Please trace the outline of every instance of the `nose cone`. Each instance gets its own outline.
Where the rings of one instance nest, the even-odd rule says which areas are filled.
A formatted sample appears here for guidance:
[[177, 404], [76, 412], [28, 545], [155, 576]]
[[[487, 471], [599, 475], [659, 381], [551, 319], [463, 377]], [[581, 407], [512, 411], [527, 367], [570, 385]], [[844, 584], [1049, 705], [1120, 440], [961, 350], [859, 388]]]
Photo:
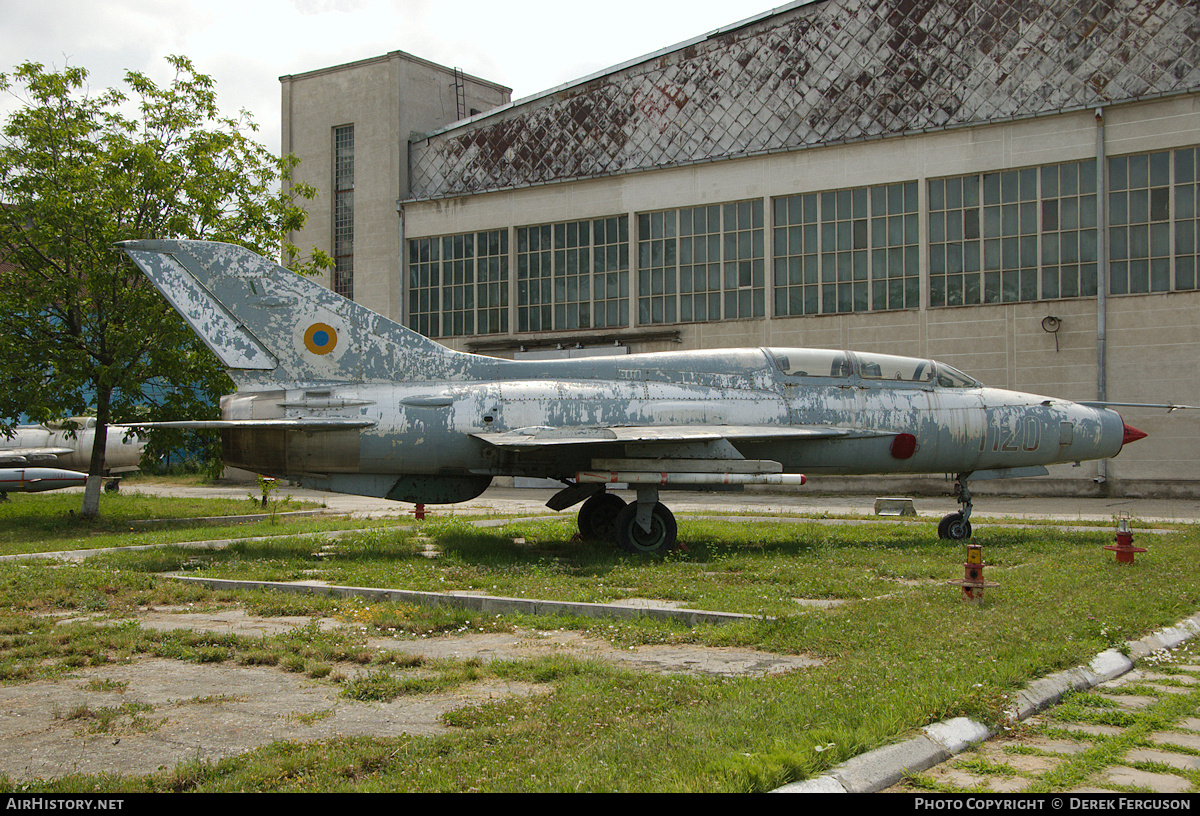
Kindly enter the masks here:
[[1149, 435], [1127, 424], [1123, 424], [1124, 431], [1122, 445], [1131, 443], [1147, 437]]

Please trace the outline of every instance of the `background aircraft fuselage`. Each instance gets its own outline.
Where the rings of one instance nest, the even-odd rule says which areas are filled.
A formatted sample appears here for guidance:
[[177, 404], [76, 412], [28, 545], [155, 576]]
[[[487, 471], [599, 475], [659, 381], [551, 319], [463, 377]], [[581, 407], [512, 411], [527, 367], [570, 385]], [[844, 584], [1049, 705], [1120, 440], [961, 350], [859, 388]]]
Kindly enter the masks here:
[[[96, 431], [94, 418], [83, 417], [73, 420], [79, 427], [73, 431], [64, 428], [41, 425], [17, 425], [13, 438], [0, 437], [0, 452], [7, 450], [50, 449], [61, 451], [51, 458], [55, 465], [63, 468], [86, 472], [89, 468]], [[128, 428], [109, 427], [107, 433], [105, 463], [105, 472], [111, 474], [138, 470], [145, 442], [134, 436], [130, 436]]]

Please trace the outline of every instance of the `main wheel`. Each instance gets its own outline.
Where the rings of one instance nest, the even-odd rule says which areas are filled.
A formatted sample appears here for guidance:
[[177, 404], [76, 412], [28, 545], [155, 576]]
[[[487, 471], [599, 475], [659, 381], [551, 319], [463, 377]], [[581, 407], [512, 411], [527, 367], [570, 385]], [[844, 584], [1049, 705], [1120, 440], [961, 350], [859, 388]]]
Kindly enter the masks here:
[[577, 521], [579, 530], [584, 539], [602, 542], [613, 543], [617, 541], [617, 519], [620, 513], [626, 506], [626, 502], [616, 495], [601, 491], [585, 501], [578, 514]]
[[953, 540], [964, 540], [971, 537], [971, 524], [960, 511], [946, 515], [939, 524], [938, 531], [939, 538]]
[[630, 552], [652, 554], [662, 554], [674, 549], [677, 545], [677, 523], [671, 511], [661, 503], [656, 503], [652, 510], [650, 532], [644, 531], [637, 521], [637, 502], [629, 504], [621, 511], [616, 520], [616, 541], [621, 548]]

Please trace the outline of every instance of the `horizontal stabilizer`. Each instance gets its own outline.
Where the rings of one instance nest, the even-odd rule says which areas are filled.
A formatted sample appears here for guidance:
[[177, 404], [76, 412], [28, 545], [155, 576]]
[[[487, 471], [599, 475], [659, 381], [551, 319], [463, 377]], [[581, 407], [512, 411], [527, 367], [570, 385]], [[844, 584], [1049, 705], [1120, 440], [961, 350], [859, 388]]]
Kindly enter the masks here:
[[328, 431], [370, 427], [378, 423], [373, 419], [333, 417], [329, 418], [309, 417], [293, 418], [229, 420], [166, 421], [161, 422], [129, 423], [123, 426], [141, 429], [163, 428], [205, 430], [215, 430], [237, 428], [279, 429], [307, 431]]

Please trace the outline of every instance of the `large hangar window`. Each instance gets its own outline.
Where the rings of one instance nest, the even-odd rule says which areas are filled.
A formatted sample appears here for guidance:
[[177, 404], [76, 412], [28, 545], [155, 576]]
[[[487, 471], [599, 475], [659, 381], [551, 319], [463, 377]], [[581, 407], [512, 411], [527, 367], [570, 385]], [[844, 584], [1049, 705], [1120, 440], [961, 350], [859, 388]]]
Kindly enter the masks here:
[[1110, 293], [1115, 294], [1158, 292], [1171, 290], [1171, 226], [1170, 221], [1171, 165], [1169, 152], [1156, 153], [1112, 158], [1109, 162], [1109, 197]]
[[1042, 259], [1040, 298], [1047, 299], [1095, 296], [1097, 289], [1097, 254], [1095, 161], [1046, 166], [1040, 169]]
[[920, 308], [918, 205], [917, 182], [813, 193], [774, 199], [774, 294], [776, 315], [811, 315]]
[[[1057, 185], [1044, 196], [1038, 192], [1041, 175], [1036, 168], [929, 181], [929, 264], [930, 306], [951, 306], [1036, 300], [1042, 297], [1040, 283], [1039, 225], [1043, 209], [1048, 212], [1057, 206]], [[1090, 202], [1093, 231], [1095, 218], [1095, 174], [1093, 169]], [[1073, 191], [1065, 194], [1065, 201], [1078, 203], [1078, 180]], [[1057, 247], [1059, 238], [1045, 238], [1044, 248]], [[1090, 275], [1094, 292], [1095, 268], [1093, 256]], [[1074, 163], [1072, 177], [1085, 176]]]
[[679, 322], [699, 322], [764, 316], [766, 303], [764, 225], [762, 200], [745, 201], [638, 214], [638, 322], [642, 325]]
[[426, 336], [457, 336], [507, 332], [509, 327], [508, 256], [509, 237], [507, 229], [409, 240], [408, 326]]
[[[1098, 283], [1097, 236], [1097, 169], [1094, 159], [1022, 169], [929, 181], [929, 285], [931, 306], [955, 306], [1096, 296]], [[1109, 292], [1115, 295], [1200, 289], [1200, 148], [1110, 157], [1107, 163]]]
[[1175, 289], [1180, 291], [1200, 289], [1200, 147], [1175, 151], [1175, 251]]
[[627, 215], [607, 218], [517, 228], [517, 331], [522, 332], [627, 326], [629, 314], [629, 240]]

